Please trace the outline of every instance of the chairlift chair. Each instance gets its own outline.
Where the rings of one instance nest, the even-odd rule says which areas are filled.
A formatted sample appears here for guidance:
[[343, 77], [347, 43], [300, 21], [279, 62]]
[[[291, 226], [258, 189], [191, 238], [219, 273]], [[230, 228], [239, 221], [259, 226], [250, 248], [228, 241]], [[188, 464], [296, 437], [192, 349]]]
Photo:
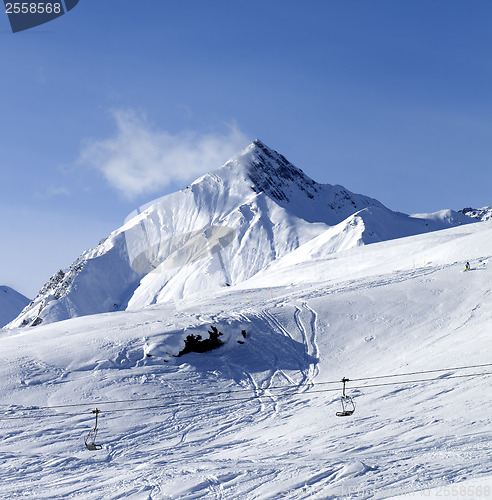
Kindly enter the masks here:
[[343, 386], [343, 390], [341, 400], [342, 410], [337, 412], [336, 411], [336, 416], [342, 417], [346, 416], [350, 416], [354, 413], [355, 409], [355, 404], [351, 397], [346, 395], [345, 390], [345, 384], [350, 380], [344, 377], [342, 380]]
[[95, 414], [96, 418], [95, 425], [93, 429], [91, 429], [85, 439], [85, 445], [88, 450], [93, 451], [100, 450], [102, 449], [102, 445], [96, 444], [96, 440], [98, 429], [97, 425], [98, 421], [98, 415], [101, 411], [96, 408], [95, 410], [92, 410], [92, 413]]

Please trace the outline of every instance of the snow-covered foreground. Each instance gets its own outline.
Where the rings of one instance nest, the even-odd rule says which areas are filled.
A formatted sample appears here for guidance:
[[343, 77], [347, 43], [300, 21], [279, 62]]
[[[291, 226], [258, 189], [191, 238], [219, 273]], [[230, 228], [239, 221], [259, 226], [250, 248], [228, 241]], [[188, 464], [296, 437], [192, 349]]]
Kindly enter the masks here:
[[[0, 425], [0, 497], [112, 499], [219, 498], [235, 499], [308, 498], [389, 498], [417, 491], [425, 498], [428, 488], [439, 488], [431, 494], [453, 498], [490, 498], [492, 425], [491, 380], [492, 364], [490, 337], [492, 326], [492, 223], [486, 222], [357, 248], [324, 258], [298, 252], [273, 265], [265, 273], [237, 287], [224, 288], [218, 293], [138, 310], [88, 316], [37, 327], [1, 331], [0, 391], [2, 406]], [[227, 344], [211, 352], [173, 357], [182, 347], [184, 336], [200, 333], [204, 337], [211, 324], [219, 327]], [[347, 387], [356, 404], [355, 414], [339, 418], [342, 376], [351, 379]], [[86, 451], [83, 440], [94, 423], [93, 408], [99, 410], [99, 451]], [[473, 270], [462, 272], [468, 259]]]
[[435, 500], [445, 497], [452, 499], [469, 500], [478, 500], [490, 498], [492, 495], [492, 476], [482, 478], [469, 480], [449, 485], [442, 486], [435, 488], [430, 488], [419, 491], [393, 497], [392, 500], [405, 500], [411, 498], [428, 498]]

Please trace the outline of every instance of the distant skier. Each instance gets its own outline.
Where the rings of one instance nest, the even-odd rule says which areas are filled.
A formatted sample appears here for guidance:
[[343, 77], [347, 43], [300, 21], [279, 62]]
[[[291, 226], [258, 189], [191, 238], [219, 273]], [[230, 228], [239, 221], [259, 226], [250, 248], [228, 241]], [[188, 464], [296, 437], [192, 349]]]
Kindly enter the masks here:
[[465, 271], [469, 271], [470, 270], [470, 266], [469, 262], [466, 262], [465, 267]]

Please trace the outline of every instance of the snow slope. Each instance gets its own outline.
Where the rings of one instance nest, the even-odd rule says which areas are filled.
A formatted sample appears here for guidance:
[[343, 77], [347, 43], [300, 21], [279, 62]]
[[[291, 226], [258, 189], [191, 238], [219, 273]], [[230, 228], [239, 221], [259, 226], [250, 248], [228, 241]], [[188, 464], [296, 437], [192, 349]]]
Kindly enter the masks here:
[[316, 183], [282, 156], [257, 140], [219, 169], [198, 179], [186, 189], [162, 198], [128, 220], [126, 224], [107, 237], [96, 249], [87, 251], [68, 269], [59, 271], [42, 289], [31, 305], [22, 312], [8, 327], [34, 326], [85, 315], [129, 309], [137, 310], [145, 306], [194, 297], [248, 280], [270, 264], [318, 236], [329, 240], [330, 253], [355, 246], [439, 229], [474, 221], [464, 215], [448, 211], [442, 213], [412, 217], [390, 211], [379, 202], [369, 197], [352, 193], [343, 187]]
[[[492, 404], [488, 394], [492, 371], [489, 335], [492, 328], [492, 223], [484, 222], [354, 248], [305, 261], [298, 259], [280, 269], [273, 267], [242, 283], [197, 297], [125, 311], [81, 317], [28, 329], [1, 330], [0, 392], [3, 409], [0, 422], [0, 497], [115, 499], [293, 499], [388, 498], [417, 491], [454, 485], [490, 485], [491, 463]], [[211, 324], [223, 331], [226, 345], [207, 353], [175, 357], [188, 334], [205, 334]], [[352, 417], [337, 418], [342, 377], [349, 377], [347, 393], [355, 399], [356, 411]], [[93, 408], [100, 409], [99, 451], [87, 451], [82, 440], [94, 423]], [[463, 272], [465, 261], [471, 261], [471, 271]]]
[[0, 286], [0, 328], [1, 328], [14, 319], [15, 319], [22, 310], [30, 302], [28, 298], [11, 288], [6, 286]]
[[452, 211], [446, 210], [433, 214], [423, 214], [411, 216], [400, 213], [396, 213], [384, 207], [370, 207], [357, 212], [340, 223], [328, 229], [319, 235], [282, 258], [277, 259], [268, 268], [283, 268], [294, 263], [327, 257], [331, 254], [364, 245], [401, 238], [413, 235], [436, 231], [455, 225], [469, 224], [473, 221], [467, 217]]
[[411, 498], [428, 498], [432, 500], [438, 500], [444, 497], [454, 500], [485, 500], [492, 496], [492, 476], [486, 478], [474, 479], [463, 481], [449, 485], [442, 486], [435, 488], [429, 488], [418, 491], [392, 497], [392, 500], [401, 500]]

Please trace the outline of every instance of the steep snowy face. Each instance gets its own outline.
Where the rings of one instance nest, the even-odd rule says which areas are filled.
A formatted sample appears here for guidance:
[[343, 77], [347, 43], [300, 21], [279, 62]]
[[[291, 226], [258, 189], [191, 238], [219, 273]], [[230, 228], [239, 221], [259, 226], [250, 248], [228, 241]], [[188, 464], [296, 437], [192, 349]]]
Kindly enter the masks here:
[[6, 286], [0, 286], [0, 329], [14, 319], [30, 302], [28, 298], [11, 288]]
[[[321, 223], [311, 223], [297, 216], [296, 209], [304, 206], [299, 201], [303, 197], [309, 200], [304, 184], [314, 185], [307, 177], [284, 160], [278, 166], [274, 161], [276, 153], [255, 142], [221, 168], [198, 179], [185, 189], [162, 198], [131, 219], [95, 248], [84, 253], [67, 269], [61, 270], [49, 280], [32, 303], [9, 326], [33, 326], [85, 315], [137, 307], [184, 297], [240, 282], [252, 276], [271, 262], [321, 233], [327, 226]], [[290, 197], [290, 211], [276, 203], [283, 189]], [[274, 174], [267, 176], [266, 158]], [[288, 165], [289, 179], [282, 179]], [[295, 186], [296, 177], [301, 184], [297, 190]], [[269, 185], [268, 193], [259, 187]], [[279, 185], [275, 191], [274, 180]]]
[[459, 211], [460, 213], [465, 215], [479, 220], [484, 221], [492, 220], [492, 207], [485, 207], [477, 209], [472, 208], [468, 207], [470, 208], [465, 208]]
[[36, 326], [44, 322], [50, 323], [74, 317], [124, 309], [130, 297], [142, 276], [130, 266], [124, 234], [119, 231], [115, 231], [95, 248], [85, 252], [68, 268], [58, 271], [42, 288], [35, 298], [6, 328], [12, 328], [24, 326]]
[[124, 309], [133, 309], [203, 293], [242, 282], [259, 272], [271, 263], [327, 230], [329, 226], [339, 223], [358, 210], [369, 207], [383, 207], [377, 200], [354, 194], [342, 187], [318, 184], [293, 165], [283, 156], [256, 140], [222, 167], [198, 179], [185, 189], [162, 198], [132, 218], [97, 247], [84, 253], [67, 269], [60, 271], [50, 279], [30, 306], [8, 326], [13, 327], [54, 322], [72, 317]]
[[244, 282], [277, 260], [324, 233], [318, 242], [322, 251], [330, 253], [360, 245], [440, 228], [431, 221], [418, 220], [409, 230], [406, 218], [394, 213], [372, 198], [352, 193], [341, 186], [316, 183], [282, 156], [256, 140], [222, 167], [198, 179], [185, 189], [162, 198], [130, 217], [122, 227], [111, 234], [94, 249], [84, 253], [69, 268], [60, 271], [50, 279], [34, 300], [8, 327], [33, 326], [85, 315], [129, 309], [136, 309], [155, 304], [195, 297]]
[[264, 193], [282, 207], [287, 208], [289, 212], [309, 222], [321, 222], [331, 225], [337, 224], [355, 212], [371, 206], [384, 207], [379, 201], [367, 196], [356, 194], [349, 191], [342, 186], [317, 183], [292, 164], [282, 155], [264, 145], [261, 141], [256, 140], [239, 155], [228, 162], [225, 166], [235, 172], [240, 172], [251, 181], [251, 189], [258, 193]]
[[[472, 223], [476, 221], [462, 214], [449, 210], [443, 210], [435, 213], [410, 215], [394, 212], [384, 207], [372, 206], [359, 211], [351, 215], [341, 222], [329, 228], [318, 236], [271, 264], [266, 272], [267, 277], [273, 273], [280, 273], [291, 266], [316, 260], [327, 259], [333, 254], [338, 253], [361, 246], [432, 232]], [[316, 281], [316, 276], [312, 276], [313, 281]]]
[[236, 160], [232, 160], [229, 164], [236, 162], [245, 166], [247, 171], [247, 174], [252, 183], [252, 189], [258, 192], [264, 192], [270, 197], [280, 204], [286, 204], [292, 201], [296, 197], [295, 193], [299, 191], [304, 192], [308, 199], [314, 199], [318, 192], [317, 183], [305, 175], [304, 172], [293, 165], [282, 155], [265, 146], [261, 141], [255, 140]]

